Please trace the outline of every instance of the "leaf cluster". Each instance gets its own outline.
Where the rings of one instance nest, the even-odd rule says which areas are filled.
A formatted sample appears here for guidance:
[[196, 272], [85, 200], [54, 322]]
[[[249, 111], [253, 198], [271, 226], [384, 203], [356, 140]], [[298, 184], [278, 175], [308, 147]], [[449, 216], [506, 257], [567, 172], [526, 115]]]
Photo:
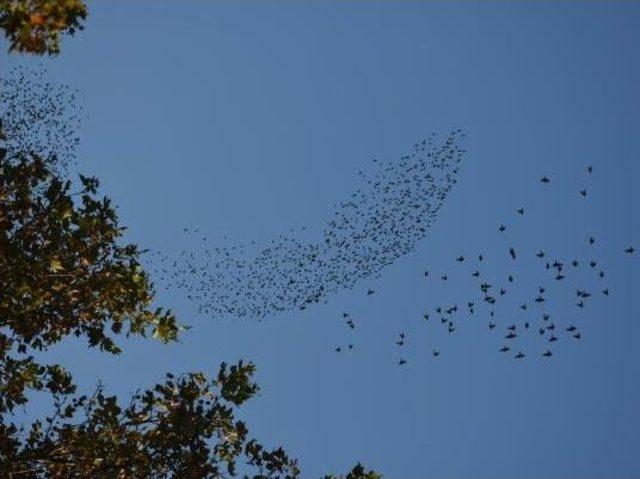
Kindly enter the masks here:
[[78, 31], [83, 29], [88, 12], [85, 3], [81, 0], [0, 0], [0, 25], [10, 43], [10, 51], [15, 51], [40, 55], [45, 54], [56, 55], [60, 52], [61, 36], [65, 34], [73, 35]]

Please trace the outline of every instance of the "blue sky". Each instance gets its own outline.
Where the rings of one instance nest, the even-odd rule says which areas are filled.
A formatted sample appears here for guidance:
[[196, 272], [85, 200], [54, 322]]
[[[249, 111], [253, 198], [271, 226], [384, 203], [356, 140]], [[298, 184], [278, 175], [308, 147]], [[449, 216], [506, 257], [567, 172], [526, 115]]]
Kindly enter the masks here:
[[[159, 301], [174, 308], [184, 322], [194, 326], [179, 344], [166, 347], [150, 341], [130, 341], [122, 357], [110, 358], [76, 345], [52, 352], [71, 364], [81, 383], [90, 387], [100, 377], [115, 392], [126, 393], [160, 379], [164, 371], [215, 370], [220, 361], [246, 358], [257, 362], [262, 394], [248, 406], [244, 416], [256, 435], [270, 445], [281, 444], [300, 460], [307, 478], [344, 470], [358, 459], [391, 478], [458, 477], [632, 477], [640, 475], [639, 363], [637, 359], [639, 259], [622, 253], [629, 244], [640, 244], [640, 229], [637, 218], [640, 136], [640, 67], [636, 59], [640, 37], [640, 4], [593, 2], [438, 3], [434, 2], [92, 2], [86, 31], [64, 42], [62, 55], [50, 61], [0, 54], [3, 69], [21, 64], [46, 66], [52, 79], [80, 88], [87, 117], [82, 133], [81, 170], [101, 177], [104, 189], [117, 202], [130, 239], [174, 255], [183, 247], [183, 226], [197, 226], [215, 242], [266, 242], [292, 227], [322, 228], [334, 205], [357, 187], [357, 171], [368, 168], [371, 158], [399, 159], [415, 142], [433, 132], [443, 135], [458, 125], [466, 130], [468, 152], [459, 182], [426, 240], [382, 275], [303, 314], [289, 313], [259, 321], [201, 317], [177, 290], [160, 293]], [[502, 342], [481, 320], [469, 321], [452, 336], [420, 319], [426, 308], [467, 297], [469, 281], [453, 258], [484, 252], [493, 274], [502, 278], [513, 268], [502, 257], [510, 243], [531, 254], [541, 248], [560, 256], [596, 257], [606, 269], [610, 300], [597, 299], [580, 319], [581, 341], [560, 340], [553, 361], [544, 362], [532, 346], [526, 360], [519, 363], [497, 352]], [[572, 302], [552, 305], [560, 323], [573, 321], [575, 307]], [[519, 274], [537, 288], [534, 258], [519, 263]], [[406, 366], [399, 369], [395, 336], [407, 331]], [[453, 275], [448, 284], [423, 278], [424, 269]], [[594, 166], [587, 199], [578, 198], [589, 163]], [[342, 311], [350, 311], [359, 327], [351, 334], [340, 320]], [[334, 354], [333, 347], [350, 341], [356, 346], [350, 354]], [[509, 240], [498, 238], [497, 225], [508, 224]], [[553, 179], [549, 189], [542, 189], [538, 179], [545, 173]], [[599, 239], [593, 252], [584, 243], [591, 233]], [[518, 219], [514, 210], [523, 204], [528, 214]], [[442, 352], [437, 361], [430, 357], [433, 346]]]

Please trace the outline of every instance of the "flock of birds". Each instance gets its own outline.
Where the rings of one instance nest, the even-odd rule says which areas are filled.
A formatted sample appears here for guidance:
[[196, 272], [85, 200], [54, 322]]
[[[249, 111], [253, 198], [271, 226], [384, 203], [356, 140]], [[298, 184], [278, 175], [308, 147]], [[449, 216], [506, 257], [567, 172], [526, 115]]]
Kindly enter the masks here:
[[[168, 289], [178, 288], [195, 305], [199, 313], [215, 317], [230, 316], [261, 319], [285, 311], [305, 310], [312, 305], [323, 302], [340, 290], [352, 289], [365, 280], [376, 279], [385, 268], [415, 249], [436, 219], [446, 198], [456, 184], [465, 150], [458, 144], [466, 135], [458, 128], [439, 142], [433, 136], [414, 145], [411, 151], [396, 162], [373, 161], [373, 174], [359, 173], [362, 185], [346, 200], [340, 203], [315, 240], [304, 241], [295, 235], [281, 235], [260, 249], [252, 245], [211, 246], [199, 230], [185, 228], [183, 233], [199, 245], [172, 257], [157, 251], [150, 253], [154, 279]], [[480, 252], [454, 257], [454, 271], [434, 273], [424, 270], [422, 281], [449, 284], [454, 276], [455, 290], [460, 291], [459, 277], [466, 277], [473, 293], [461, 300], [444, 301], [426, 308], [419, 320], [430, 327], [440, 327], [446, 336], [453, 335], [470, 318], [482, 318], [488, 331], [499, 339], [498, 351], [517, 360], [533, 355], [551, 358], [558, 343], [581, 340], [580, 317], [597, 298], [608, 299], [607, 273], [595, 255], [598, 238], [589, 235], [584, 243], [594, 251], [589, 257], [555, 257], [543, 249], [533, 251], [513, 245], [508, 222], [496, 224], [496, 233], [503, 252], [498, 258]], [[16, 68], [0, 81], [0, 112], [8, 151], [34, 151], [65, 173], [75, 162], [81, 114], [76, 92], [67, 86], [46, 82], [46, 71]], [[393, 340], [399, 351], [398, 366], [407, 364], [408, 335], [404, 330]], [[530, 285], [521, 271], [532, 269], [524, 260], [534, 258], [540, 275], [536, 283]], [[575, 314], [555, 315], [559, 300], [575, 303]], [[350, 330], [356, 330], [354, 314], [345, 311], [341, 318]], [[552, 177], [545, 175], [538, 179], [542, 188], [553, 187]], [[333, 347], [337, 354], [354, 349], [354, 343]], [[586, 198], [590, 193], [588, 185], [575, 193], [580, 198]], [[512, 212], [517, 219], [527, 217], [523, 207]], [[628, 246], [622, 251], [627, 255], [636, 255], [636, 247]], [[594, 175], [593, 166], [586, 166], [584, 174], [588, 179]], [[430, 354], [435, 358], [440, 357], [440, 348], [433, 348]], [[539, 342], [532, 351], [530, 338], [536, 338]], [[370, 288], [365, 292], [369, 297], [377, 292]]]
[[0, 78], [0, 116], [3, 130], [7, 139], [3, 145], [10, 157], [15, 153], [32, 152], [37, 154], [51, 165], [55, 171], [65, 175], [69, 174], [69, 168], [76, 164], [77, 150], [80, 142], [79, 135], [83, 114], [78, 92], [67, 85], [54, 83], [46, 80], [47, 74], [46, 69], [34, 69], [15, 67], [5, 76]]
[[[304, 242], [293, 236], [280, 236], [253, 255], [242, 245], [208, 247], [206, 238], [194, 229], [184, 229], [185, 234], [201, 245], [195, 250], [183, 250], [174, 258], [155, 252], [157, 278], [169, 289], [178, 288], [204, 315], [260, 318], [286, 311], [303, 310], [326, 299], [341, 289], [352, 289], [362, 281], [378, 278], [382, 270], [415, 249], [437, 217], [445, 199], [456, 183], [465, 150], [457, 144], [466, 135], [458, 128], [438, 144], [433, 136], [413, 146], [412, 151], [395, 164], [373, 160], [376, 171], [371, 176], [360, 172], [364, 185], [338, 206], [318, 241]], [[598, 297], [605, 299], [610, 295], [606, 272], [596, 255], [597, 237], [588, 235], [584, 245], [592, 249], [587, 257], [555, 257], [543, 249], [533, 251], [513, 245], [508, 222], [495, 224], [503, 254], [490, 258], [482, 252], [454, 257], [455, 271], [438, 273], [423, 271], [423, 280], [450, 283], [450, 277], [455, 277], [455, 290], [460, 291], [460, 274], [471, 282], [472, 294], [465, 298], [433, 305], [425, 310], [420, 320], [424, 325], [440, 326], [447, 336], [452, 335], [471, 318], [484, 318], [487, 330], [499, 339], [498, 351], [516, 360], [535, 355], [550, 360], [559, 344], [582, 339], [580, 317]], [[403, 353], [408, 343], [407, 331], [402, 331], [394, 340], [399, 351], [398, 366], [408, 364], [408, 356]], [[587, 199], [589, 180], [594, 174], [593, 166], [585, 166], [585, 187], [575, 192], [577, 198]], [[341, 316], [349, 330], [356, 330], [354, 314], [345, 311]], [[335, 353], [344, 353], [354, 349], [353, 342], [334, 346]], [[542, 189], [553, 187], [551, 177], [544, 175], [538, 179]], [[524, 206], [513, 211], [514, 219], [522, 221], [527, 217]], [[540, 275], [531, 285], [526, 278], [534, 269]], [[566, 314], [566, 301], [575, 303], [575, 313]], [[635, 255], [636, 249], [631, 245], [624, 250], [625, 255]], [[433, 348], [430, 355], [436, 359], [442, 354], [439, 348]], [[368, 288], [365, 295], [374, 295], [376, 290]], [[526, 258], [535, 260], [535, 264], [529, 265]], [[498, 272], [511, 271], [501, 277]]]
[[[375, 167], [372, 176], [359, 172], [363, 186], [355, 191], [349, 199], [340, 203], [316, 241], [302, 241], [293, 236], [279, 236], [257, 252], [249, 253], [249, 249], [242, 245], [207, 247], [207, 237], [200, 237], [198, 250], [184, 250], [174, 259], [159, 252], [154, 253], [156, 278], [168, 289], [179, 288], [187, 298], [195, 303], [199, 313], [216, 317], [225, 315], [260, 319], [277, 313], [294, 310], [304, 310], [311, 305], [324, 301], [331, 295], [342, 289], [351, 289], [364, 279], [378, 276], [382, 270], [404, 255], [413, 251], [436, 219], [444, 201], [456, 182], [464, 150], [458, 144], [465, 134], [458, 128], [438, 143], [433, 136], [413, 146], [412, 151], [397, 162], [373, 161]], [[184, 229], [188, 236], [197, 236], [198, 230]]]
[[[423, 271], [424, 280], [448, 283], [453, 275], [471, 280], [473, 294], [463, 300], [433, 305], [425, 310], [420, 320], [426, 325], [441, 326], [448, 335], [454, 334], [460, 325], [475, 317], [485, 321], [487, 330], [499, 338], [498, 351], [519, 361], [531, 354], [538, 355], [547, 360], [554, 356], [554, 349], [558, 342], [579, 341], [583, 336], [580, 328], [581, 316], [598, 297], [606, 300], [611, 294], [607, 281], [607, 273], [599, 260], [595, 258], [598, 239], [594, 236], [587, 236], [585, 243], [590, 250], [587, 257], [558, 258], [553, 256], [543, 249], [521, 251], [510, 243], [509, 228], [504, 224], [497, 224], [496, 229], [503, 253], [491, 261], [481, 252], [468, 257], [462, 254], [454, 258], [455, 270], [452, 275], [446, 272], [433, 274], [428, 270]], [[525, 276], [518, 267], [526, 254], [536, 259], [538, 271], [538, 283], [519, 285], [519, 277], [531, 276], [532, 270]], [[400, 351], [397, 364], [402, 367], [408, 363], [407, 355], [402, 353], [408, 342], [408, 334], [403, 330], [395, 339], [395, 344]], [[350, 329], [356, 329], [353, 314], [344, 311], [342, 318]], [[636, 248], [630, 244], [619, 253], [629, 256], [636, 256]], [[568, 313], [564, 304], [559, 308], [562, 301], [574, 304], [575, 314]], [[548, 175], [543, 175], [539, 181], [546, 187], [552, 183]], [[521, 207], [514, 211], [514, 216], [525, 218], [525, 209]], [[430, 353], [433, 358], [440, 358], [441, 350], [435, 347]], [[576, 193], [583, 199], [590, 193], [586, 187]], [[533, 354], [524, 348], [531, 347], [532, 339], [538, 339]], [[586, 166], [585, 173], [589, 178], [594, 172], [593, 166]], [[337, 346], [335, 352], [340, 353], [345, 351], [344, 346]], [[460, 290], [460, 282], [456, 280], [456, 290]], [[560, 310], [562, 314], [556, 315], [556, 310]], [[349, 344], [348, 349], [353, 349], [353, 344]]]

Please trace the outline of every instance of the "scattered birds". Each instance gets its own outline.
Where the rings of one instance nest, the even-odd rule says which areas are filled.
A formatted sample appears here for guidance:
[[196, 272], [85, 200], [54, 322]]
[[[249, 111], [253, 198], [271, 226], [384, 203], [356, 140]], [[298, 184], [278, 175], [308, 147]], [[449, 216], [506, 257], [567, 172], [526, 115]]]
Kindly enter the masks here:
[[[598, 259], [575, 256], [566, 260], [551, 256], [551, 252], [544, 249], [538, 249], [533, 252], [537, 258], [545, 261], [541, 263], [542, 277], [551, 282], [541, 282], [536, 286], [537, 294], [522, 296], [523, 285], [519, 284], [531, 274], [528, 270], [525, 274], [511, 273], [500, 283], [490, 279], [496, 277], [491, 272], [492, 261], [486, 261], [482, 253], [478, 254], [478, 262], [470, 270], [470, 277], [477, 281], [476, 285], [480, 301], [472, 299], [456, 301], [456, 303], [467, 304], [466, 315], [456, 314], [457, 308], [437, 309], [442, 324], [450, 334], [456, 330], [455, 324], [460, 324], [471, 319], [474, 314], [489, 315], [488, 330], [493, 331], [504, 328], [502, 337], [512, 346], [503, 344], [500, 348], [500, 352], [516, 351], [514, 359], [524, 359], [527, 355], [524, 347], [534, 340], [557, 344], [568, 344], [560, 341], [566, 334], [576, 340], [580, 340], [582, 336], [576, 325], [551, 322], [551, 308], [555, 307], [562, 298], [571, 299], [571, 285], [580, 285], [574, 290], [576, 299], [574, 303], [580, 310], [588, 310], [593, 294], [582, 285], [598, 280], [598, 289], [605, 297], [610, 295], [609, 287], [603, 283], [605, 276], [605, 270], [598, 268]], [[518, 267], [527, 262], [527, 253], [518, 243], [508, 248], [510, 263]], [[506, 304], [518, 312], [510, 314], [514, 320], [501, 327], [501, 318], [510, 317], [502, 304]], [[466, 255], [459, 255], [454, 259], [462, 268], [469, 262]], [[503, 236], [507, 236], [507, 224], [500, 223], [497, 230]], [[598, 241], [595, 235], [586, 235], [588, 245], [594, 246]], [[553, 356], [551, 349], [543, 349], [542, 356], [547, 359]], [[551, 179], [547, 174], [540, 178], [540, 183], [551, 184]], [[625, 253], [632, 254], [637, 252], [632, 245], [625, 249]], [[515, 211], [522, 217], [526, 209], [522, 206]], [[502, 311], [497, 315], [493, 308], [497, 304]], [[588, 173], [593, 174], [593, 167], [588, 166]], [[586, 196], [587, 187], [581, 191], [582, 196]], [[512, 292], [507, 294], [507, 284], [513, 285], [508, 288]], [[486, 304], [492, 307], [487, 312]], [[565, 264], [570, 265], [571, 269], [566, 268]]]

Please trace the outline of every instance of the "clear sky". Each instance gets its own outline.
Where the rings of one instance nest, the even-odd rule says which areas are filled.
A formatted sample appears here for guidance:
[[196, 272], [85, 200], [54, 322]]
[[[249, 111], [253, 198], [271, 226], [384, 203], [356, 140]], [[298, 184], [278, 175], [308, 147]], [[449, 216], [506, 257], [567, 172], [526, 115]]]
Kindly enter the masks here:
[[[280, 444], [300, 460], [306, 477], [345, 470], [357, 459], [393, 478], [456, 477], [640, 477], [640, 383], [638, 296], [640, 258], [622, 252], [630, 243], [639, 246], [640, 104], [640, 4], [600, 2], [457, 2], [180, 2], [91, 2], [87, 30], [64, 42], [62, 56], [45, 61], [0, 54], [2, 69], [21, 64], [47, 66], [51, 77], [81, 90], [87, 119], [82, 133], [81, 170], [101, 177], [104, 189], [117, 202], [130, 239], [175, 255], [183, 246], [183, 226], [197, 226], [215, 242], [266, 242], [292, 227], [322, 228], [334, 207], [357, 187], [357, 174], [374, 156], [394, 161], [432, 131], [443, 135], [459, 125], [466, 130], [468, 152], [458, 184], [425, 241], [381, 276], [304, 313], [287, 313], [261, 321], [201, 317], [177, 290], [160, 293], [159, 301], [174, 308], [184, 322], [194, 326], [179, 344], [167, 347], [148, 341], [131, 341], [122, 356], [114, 359], [78, 346], [59, 348], [52, 354], [71, 363], [81, 383], [90, 388], [99, 377], [115, 392], [126, 393], [160, 379], [164, 371], [215, 370], [221, 360], [251, 359], [257, 363], [262, 394], [248, 405], [244, 417], [255, 435], [271, 446]], [[488, 330], [485, 320], [471, 319], [451, 335], [420, 318], [427, 307], [468, 298], [468, 268], [452, 261], [457, 255], [485, 253], [491, 274], [502, 278], [514, 269], [537, 288], [534, 252], [541, 248], [560, 257], [596, 258], [606, 270], [610, 299], [596, 298], [577, 320], [573, 301], [551, 305], [560, 325], [580, 320], [581, 341], [563, 335], [550, 362], [540, 357], [542, 343], [522, 342], [528, 357], [519, 362], [498, 352], [502, 332]], [[511, 243], [531, 257], [514, 266], [503, 259]], [[396, 365], [400, 354], [394, 340], [401, 330], [407, 333], [406, 366]], [[587, 199], [578, 198], [590, 163], [594, 166]], [[358, 328], [351, 333], [340, 320], [342, 311], [351, 311]], [[335, 354], [334, 346], [354, 343], [350, 354]], [[498, 238], [499, 223], [508, 225], [509, 239]], [[594, 252], [585, 244], [589, 234], [598, 237]], [[553, 179], [547, 188], [538, 182], [544, 173]], [[447, 270], [451, 277], [446, 285], [436, 277]], [[523, 205], [527, 214], [519, 219], [514, 210]], [[430, 356], [434, 346], [442, 352], [437, 360]], [[425, 268], [437, 278], [424, 279]]]

